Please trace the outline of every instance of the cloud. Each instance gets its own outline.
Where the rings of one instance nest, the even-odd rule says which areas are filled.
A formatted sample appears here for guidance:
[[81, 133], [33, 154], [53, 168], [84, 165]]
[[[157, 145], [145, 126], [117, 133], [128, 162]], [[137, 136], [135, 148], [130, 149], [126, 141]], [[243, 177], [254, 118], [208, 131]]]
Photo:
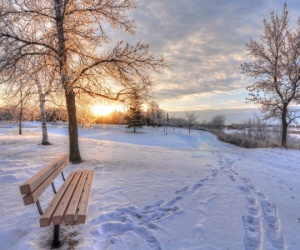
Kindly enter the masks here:
[[[269, 17], [270, 9], [274, 9], [280, 14], [283, 8], [283, 3], [274, 1], [232, 0], [153, 0], [149, 1], [137, 0], [137, 9], [129, 14], [136, 20], [136, 33], [133, 37], [125, 36], [125, 40], [132, 42], [141, 40], [151, 44], [151, 50], [155, 55], [166, 57], [170, 65], [170, 69], [163, 70], [162, 74], [153, 76], [158, 80], [155, 95], [159, 103], [177, 99], [189, 99], [194, 100], [195, 95], [201, 96], [202, 94], [214, 92], [227, 93], [244, 90], [250, 80], [241, 75], [239, 70], [240, 64], [250, 60], [246, 55], [244, 49], [245, 43], [249, 41], [250, 37], [257, 39], [262, 32], [262, 20]], [[296, 4], [297, 0], [290, 0], [286, 2], [298, 10], [300, 9]], [[124, 39], [124, 33], [115, 32], [114, 39]]]

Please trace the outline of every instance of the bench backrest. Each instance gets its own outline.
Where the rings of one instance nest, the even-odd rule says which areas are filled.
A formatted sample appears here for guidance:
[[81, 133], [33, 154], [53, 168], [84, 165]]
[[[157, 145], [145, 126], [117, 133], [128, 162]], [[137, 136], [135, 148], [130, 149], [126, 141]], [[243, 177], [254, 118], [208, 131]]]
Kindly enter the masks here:
[[54, 180], [65, 168], [68, 164], [69, 163], [68, 156], [67, 154], [63, 154], [54, 160], [44, 168], [24, 183], [20, 186], [20, 191], [23, 196], [24, 194], [23, 200], [25, 205], [29, 205], [35, 203], [39, 198], [42, 194]]

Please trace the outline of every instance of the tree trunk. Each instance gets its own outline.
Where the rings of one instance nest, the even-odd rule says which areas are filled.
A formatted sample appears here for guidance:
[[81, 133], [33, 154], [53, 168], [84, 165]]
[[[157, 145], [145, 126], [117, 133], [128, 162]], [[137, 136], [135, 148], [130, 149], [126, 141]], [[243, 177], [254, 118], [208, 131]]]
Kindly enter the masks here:
[[65, 95], [68, 115], [69, 121], [69, 158], [70, 162], [74, 163], [78, 163], [82, 162], [79, 150], [78, 137], [78, 127], [77, 122], [76, 111], [75, 94], [73, 88], [68, 83], [69, 80], [67, 72], [67, 53], [65, 45], [64, 28], [64, 5], [62, 0], [55, 0], [55, 11], [56, 27], [58, 43], [58, 53], [59, 65], [60, 71], [61, 83], [65, 90]]
[[42, 145], [51, 145], [48, 139], [47, 125], [46, 122], [45, 105], [46, 100], [45, 99], [45, 94], [40, 93], [39, 95], [40, 105], [40, 113], [42, 125]]
[[20, 91], [20, 98], [21, 96], [20, 101], [20, 106], [19, 121], [19, 135], [22, 135], [22, 127], [23, 111], [23, 94], [21, 89]]
[[287, 110], [287, 105], [284, 105], [282, 111], [282, 115], [281, 119], [282, 123], [282, 134], [281, 145], [282, 147], [286, 147], [287, 139], [287, 134], [288, 124], [286, 120]]
[[134, 117], [133, 120], [134, 133], [136, 133], [136, 119]]
[[69, 158], [70, 162], [75, 163], [80, 163], [82, 160], [80, 155], [78, 139], [78, 127], [76, 113], [76, 109], [75, 94], [73, 90], [69, 91], [65, 91], [65, 95], [66, 99], [67, 109], [69, 120]]
[[21, 107], [19, 117], [19, 135], [22, 135], [22, 113], [23, 111]]

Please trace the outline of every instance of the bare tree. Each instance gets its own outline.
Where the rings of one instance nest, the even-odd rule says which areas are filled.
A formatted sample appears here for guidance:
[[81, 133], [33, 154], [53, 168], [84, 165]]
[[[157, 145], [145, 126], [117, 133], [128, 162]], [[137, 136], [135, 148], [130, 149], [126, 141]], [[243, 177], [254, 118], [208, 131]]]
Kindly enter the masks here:
[[195, 124], [198, 118], [195, 113], [190, 113], [186, 112], [185, 114], [187, 119], [187, 123], [189, 131], [189, 135], [191, 131], [191, 129]]
[[256, 140], [267, 141], [271, 139], [273, 139], [275, 133], [273, 132], [275, 131], [270, 131], [271, 126], [267, 122], [265, 119], [261, 119], [256, 113], [253, 118], [250, 118], [245, 121], [241, 124], [242, 126], [243, 134], [248, 137]]
[[167, 136], [168, 133], [168, 129], [170, 120], [169, 115], [170, 114], [166, 113], [165, 126], [165, 130]]
[[13, 115], [14, 119], [18, 122], [19, 133], [21, 136], [22, 132], [23, 122], [26, 119], [30, 119], [30, 114], [28, 114], [33, 112], [28, 111], [28, 109], [29, 103], [32, 97], [32, 93], [30, 87], [27, 86], [23, 80], [19, 80], [16, 84], [8, 86], [5, 91], [4, 100], [9, 103], [10, 103], [10, 111]]
[[174, 131], [177, 125], [178, 126], [177, 122], [178, 124], [178, 120], [179, 119], [175, 118], [175, 114], [173, 113], [171, 117], [169, 119], [169, 123], [170, 127], [172, 127]]
[[210, 122], [210, 126], [214, 129], [218, 130], [222, 130], [224, 128], [226, 119], [225, 115], [217, 115], [213, 117]]
[[11, 106], [7, 104], [3, 103], [5, 104], [2, 103], [0, 107], [0, 124], [3, 125], [7, 123], [7, 122], [11, 122], [13, 119], [13, 115], [11, 110]]
[[108, 25], [112, 28], [117, 28], [133, 34], [134, 30], [134, 21], [128, 18], [128, 11], [136, 7], [134, 0], [75, 1], [65, 0], [22, 0], [16, 1], [2, 0], [0, 4], [0, 74], [5, 75], [5, 81], [13, 81], [15, 69], [19, 67], [22, 62], [26, 62], [36, 57], [45, 62], [34, 70], [45, 70], [45, 67], [52, 67], [59, 80], [65, 96], [69, 122], [69, 152], [70, 161], [74, 163], [81, 162], [78, 139], [78, 131], [76, 105], [76, 94], [81, 93], [86, 93], [94, 97], [98, 96], [106, 99], [117, 100], [121, 99], [132, 84], [138, 83], [142, 86], [151, 86], [152, 82], [149, 74], [151, 70], [157, 71], [166, 64], [163, 58], [156, 58], [149, 53], [149, 45], [139, 42], [133, 46], [119, 41], [112, 50], [104, 51], [100, 49], [111, 41], [105, 29]]
[[154, 101], [150, 101], [148, 105], [149, 107], [147, 111], [148, 115], [149, 113], [150, 123], [152, 123], [153, 127], [154, 127], [158, 124], [157, 117], [157, 112], [159, 108], [159, 107], [158, 103]]
[[209, 122], [204, 119], [204, 120], [200, 122], [200, 129], [205, 129], [203, 130], [209, 129]]
[[280, 17], [272, 10], [270, 14], [270, 20], [263, 19], [264, 28], [264, 32], [259, 41], [250, 40], [246, 45], [246, 50], [253, 59], [253, 62], [241, 65], [241, 72], [258, 80], [247, 88], [250, 95], [248, 101], [260, 104], [264, 113], [266, 118], [271, 118], [280, 119], [282, 126], [282, 135], [281, 142], [282, 146], [286, 146], [287, 138], [287, 130], [289, 125], [299, 117], [299, 110], [290, 107], [291, 103], [299, 103], [300, 99], [300, 19], [297, 30], [290, 30], [288, 24], [289, 18], [286, 4], [285, 3], [283, 12]]
[[48, 101], [51, 94], [52, 93], [57, 91], [56, 89], [58, 84], [54, 74], [51, 72], [51, 68], [44, 68], [44, 70], [32, 75], [33, 76], [29, 75], [28, 79], [29, 83], [31, 83], [36, 86], [39, 99], [39, 103], [40, 117], [42, 125], [42, 140], [41, 144], [44, 145], [52, 145], [49, 141], [48, 134], [46, 116], [45, 107], [48, 97]]
[[[42, 128], [42, 145], [50, 145], [48, 137], [45, 108], [45, 105], [51, 93], [56, 92], [58, 87], [58, 82], [55, 78], [55, 73], [51, 71], [52, 67], [44, 67], [43, 66], [44, 70], [35, 70], [40, 69], [39, 65], [44, 64], [39, 61], [34, 60], [38, 58], [32, 58], [25, 64], [19, 64], [19, 67], [14, 71], [13, 78], [14, 82], [10, 82], [7, 86], [7, 92], [12, 92], [17, 89], [21, 93], [26, 92], [31, 98], [35, 98], [36, 94], [38, 97], [39, 109], [40, 113], [40, 117]], [[22, 62], [25, 63], [25, 61]]]

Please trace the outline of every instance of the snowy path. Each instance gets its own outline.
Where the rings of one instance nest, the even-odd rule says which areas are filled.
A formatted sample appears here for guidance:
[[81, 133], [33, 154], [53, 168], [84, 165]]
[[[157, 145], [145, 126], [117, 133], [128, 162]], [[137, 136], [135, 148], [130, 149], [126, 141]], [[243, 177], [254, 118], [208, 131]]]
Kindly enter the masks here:
[[270, 203], [267, 196], [256, 187], [248, 177], [242, 177], [233, 167], [235, 160], [232, 160], [225, 158], [220, 154], [218, 154], [220, 168], [225, 175], [229, 176], [230, 180], [236, 182], [238, 178], [242, 181], [242, 185], [238, 185], [237, 187], [245, 197], [248, 213], [243, 216], [243, 221], [245, 233], [244, 244], [245, 242], [245, 249], [287, 249], [280, 228], [280, 221], [277, 210], [276, 204]]
[[[251, 165], [261, 165], [262, 161], [268, 168], [290, 169], [295, 174], [299, 175], [298, 164], [296, 166], [291, 157], [286, 159], [285, 150], [277, 150], [272, 154], [272, 150], [263, 150], [268, 152], [269, 156], [265, 159], [262, 157], [261, 150], [248, 150], [249, 152], [245, 152], [245, 149], [240, 149], [230, 145], [219, 142], [206, 133], [200, 132], [199, 145], [195, 144], [195, 137], [191, 139], [180, 135], [180, 138], [186, 138], [188, 145], [192, 148], [198, 149], [202, 152], [209, 151], [214, 155], [215, 155], [218, 162], [220, 172], [228, 176], [231, 181], [239, 183], [236, 186], [244, 196], [246, 202], [248, 213], [242, 217], [244, 226], [244, 245], [245, 249], [281, 249], [294, 248], [286, 244], [281, 230], [281, 224], [277, 207], [275, 203], [271, 203], [268, 197], [265, 193], [261, 192], [259, 188], [253, 184], [250, 178], [240, 175], [240, 173], [236, 171], [235, 167], [241, 159], [241, 154], [244, 161], [249, 159], [251, 161]], [[299, 184], [296, 189], [290, 186], [280, 176], [280, 182], [284, 184], [291, 191], [291, 198], [295, 199], [294, 193], [299, 190]], [[282, 160], [287, 160], [292, 165], [285, 165], [277, 164], [278, 157], [281, 164]], [[297, 155], [296, 160], [299, 164], [299, 158]], [[300, 218], [294, 218], [296, 222]], [[225, 155], [230, 155], [228, 159]]]
[[[62, 233], [67, 240], [62, 249], [69, 249], [73, 245], [77, 249], [238, 249], [300, 249], [300, 172], [299, 168], [300, 158], [299, 151], [276, 149], [242, 149], [219, 141], [212, 135], [206, 132], [194, 131], [189, 135], [183, 130], [170, 131], [166, 137], [160, 130], [146, 129], [137, 134], [128, 133], [120, 128], [112, 129], [94, 129], [81, 131], [80, 147], [85, 162], [79, 165], [70, 165], [69, 169], [88, 168], [96, 170], [89, 211], [89, 219], [86, 225], [64, 227]], [[3, 194], [0, 211], [4, 215], [0, 220], [0, 242], [3, 249], [47, 249], [51, 236], [48, 228], [39, 229], [38, 224], [38, 214], [35, 207], [23, 207], [18, 191], [18, 186], [39, 169], [48, 160], [66, 150], [67, 139], [64, 135], [65, 131], [54, 128], [50, 137], [55, 146], [43, 147], [37, 145], [38, 135], [33, 131], [24, 136], [22, 141], [18, 136], [0, 130], [1, 150], [0, 170], [1, 190]], [[43, 198], [46, 204], [52, 195], [50, 191]]]

